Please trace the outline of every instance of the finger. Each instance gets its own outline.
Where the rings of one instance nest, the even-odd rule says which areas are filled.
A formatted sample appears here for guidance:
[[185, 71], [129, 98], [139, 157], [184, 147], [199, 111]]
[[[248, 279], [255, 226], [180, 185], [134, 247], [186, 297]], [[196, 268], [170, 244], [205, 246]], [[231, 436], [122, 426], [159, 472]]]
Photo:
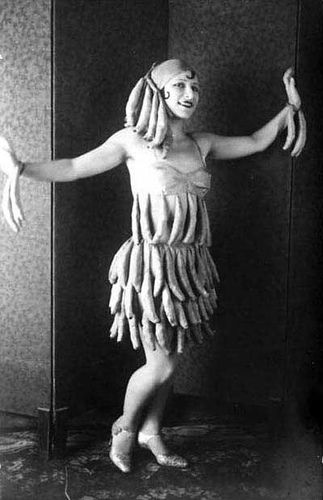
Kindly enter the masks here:
[[286, 72], [285, 70], [284, 76], [288, 78], [294, 75], [294, 69], [291, 65], [289, 68], [287, 68]]
[[13, 190], [11, 188], [10, 190], [10, 194], [11, 210], [14, 221], [19, 228], [21, 228], [23, 219], [23, 216], [19, 206], [17, 202], [17, 200]]
[[298, 111], [301, 106], [301, 99], [298, 91], [296, 87], [294, 78], [292, 78], [290, 83], [289, 96], [290, 94], [289, 101], [289, 102], [296, 106], [296, 107]]
[[14, 172], [18, 172], [19, 174], [19, 170], [18, 161], [13, 152], [6, 149], [0, 147], [0, 167], [4, 174], [5, 173], [9, 178], [13, 173]]
[[10, 227], [14, 232], [18, 232], [19, 229], [15, 223], [14, 219], [13, 219], [11, 211], [10, 192], [10, 181], [11, 180], [7, 179], [4, 190], [3, 194], [2, 207], [4, 217]]
[[285, 73], [283, 78], [288, 101], [291, 104], [298, 110], [301, 106], [301, 100], [300, 96], [296, 87], [295, 80], [293, 76], [293, 72], [292, 68], [289, 68]]
[[287, 102], [291, 103], [293, 102], [292, 100], [292, 96], [290, 90], [290, 85], [289, 81], [286, 85], [285, 83], [285, 89], [287, 97]]
[[290, 78], [292, 77], [294, 73], [294, 69], [291, 67], [285, 71], [285, 72], [283, 76], [283, 81], [286, 88], [289, 84]]
[[300, 117], [300, 122], [302, 125], [302, 133], [301, 138], [302, 138], [299, 151], [297, 152], [296, 156], [298, 156], [300, 154], [304, 147], [306, 143], [307, 137], [307, 124], [304, 113], [300, 110], [299, 119]]
[[15, 157], [15, 154], [13, 149], [9, 141], [3, 137], [1, 135], [0, 138], [0, 152], [2, 156], [7, 155], [5, 156], [7, 159], [8, 155], [11, 157]]
[[298, 93], [296, 89], [295, 82], [294, 78], [292, 76], [288, 76], [288, 78], [285, 78], [284, 82], [285, 86], [285, 90], [287, 95], [287, 101], [292, 104], [297, 106], [298, 108], [300, 105], [300, 98]]
[[291, 153], [292, 156], [299, 156], [304, 147], [306, 142], [307, 132], [307, 126], [304, 114], [300, 109], [299, 112], [299, 131], [297, 139], [293, 149]]
[[287, 122], [288, 128], [286, 140], [283, 147], [283, 150], [287, 150], [291, 145], [295, 137], [295, 125], [293, 115], [293, 113], [291, 109], [288, 110], [287, 118]]
[[294, 101], [297, 96], [298, 98], [298, 93], [296, 89], [295, 80], [293, 77], [290, 80], [289, 90], [291, 97], [292, 97]]
[[306, 142], [306, 138], [307, 134], [306, 129], [307, 129], [305, 117], [302, 111], [300, 109], [299, 114], [299, 131], [297, 139], [293, 149], [291, 153], [292, 156], [299, 156], [299, 155], [303, 149]]
[[2, 206], [4, 217], [8, 224], [14, 232], [18, 232], [20, 227], [16, 223], [12, 213], [12, 209], [10, 195], [10, 181], [8, 180], [6, 184], [3, 196], [3, 201]]
[[19, 174], [18, 172], [11, 178], [10, 189], [10, 197], [13, 216], [14, 219], [17, 225], [18, 224], [20, 228], [23, 220], [24, 220], [24, 216], [22, 212], [20, 199], [19, 180]]
[[0, 137], [0, 148], [1, 148], [7, 151], [11, 151], [11, 147], [8, 141], [5, 137], [1, 136]]

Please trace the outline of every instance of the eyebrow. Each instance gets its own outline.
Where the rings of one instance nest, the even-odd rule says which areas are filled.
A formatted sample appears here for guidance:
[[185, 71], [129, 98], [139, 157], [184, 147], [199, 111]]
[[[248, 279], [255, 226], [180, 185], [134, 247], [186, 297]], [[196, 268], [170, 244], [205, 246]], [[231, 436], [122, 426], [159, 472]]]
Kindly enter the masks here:
[[174, 83], [177, 82], [185, 82], [189, 81], [189, 83], [193, 83], [195, 85], [200, 86], [199, 82], [197, 81], [193, 81], [187, 78], [188, 79], [184, 78], [186, 79], [182, 78], [177, 78], [179, 79], [176, 79]]

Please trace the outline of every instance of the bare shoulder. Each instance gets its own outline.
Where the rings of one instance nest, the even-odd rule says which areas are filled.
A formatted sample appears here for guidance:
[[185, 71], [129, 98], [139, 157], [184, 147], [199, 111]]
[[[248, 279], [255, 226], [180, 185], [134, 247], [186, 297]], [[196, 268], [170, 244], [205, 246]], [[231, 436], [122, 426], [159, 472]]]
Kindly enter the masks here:
[[127, 156], [132, 156], [132, 151], [133, 153], [134, 148], [138, 147], [138, 143], [142, 142], [142, 138], [136, 133], [134, 127], [126, 127], [116, 132], [107, 139], [105, 144], [109, 145], [112, 144], [117, 145], [124, 150]]

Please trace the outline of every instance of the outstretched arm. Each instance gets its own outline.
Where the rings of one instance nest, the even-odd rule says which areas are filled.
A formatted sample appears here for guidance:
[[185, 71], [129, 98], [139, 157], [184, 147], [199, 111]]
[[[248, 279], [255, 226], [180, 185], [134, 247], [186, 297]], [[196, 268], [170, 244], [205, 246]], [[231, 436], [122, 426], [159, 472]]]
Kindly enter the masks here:
[[276, 116], [260, 129], [248, 136], [228, 137], [210, 134], [210, 152], [216, 159], [233, 159], [248, 156], [264, 150], [275, 140], [281, 130], [285, 128], [287, 124], [287, 119], [289, 112], [289, 107], [287, 104]]
[[39, 181], [56, 182], [67, 182], [98, 174], [113, 168], [125, 161], [127, 157], [125, 135], [125, 131], [120, 131], [115, 134], [103, 144], [97, 148], [76, 158], [32, 163], [33, 162], [23, 163], [19, 161], [9, 143], [2, 137], [0, 137], [0, 166], [2, 170], [7, 177], [3, 194], [2, 205], [3, 214], [10, 227], [15, 231], [19, 230], [22, 224], [23, 218], [19, 196], [19, 176], [23, 175]]
[[39, 162], [28, 162], [23, 164], [23, 168], [22, 175], [39, 181], [60, 182], [65, 182], [74, 181], [83, 178], [96, 175], [113, 168], [125, 161], [126, 157], [126, 151], [117, 133], [104, 143], [95, 149], [77, 157], [72, 159], [67, 159]]
[[301, 101], [295, 85], [293, 75], [293, 71], [290, 67], [285, 73], [283, 79], [288, 99], [288, 103], [277, 115], [261, 128], [249, 136], [233, 137], [228, 137], [212, 134], [208, 134], [204, 137], [208, 143], [207, 151], [218, 159], [233, 159], [248, 156], [264, 150], [271, 145], [278, 135], [284, 128], [288, 127], [288, 132], [285, 144], [283, 148], [288, 150], [295, 138], [295, 129], [294, 116], [297, 111], [299, 114], [299, 130], [297, 139], [294, 147], [291, 153], [294, 156], [298, 156], [304, 147], [306, 139], [306, 124], [304, 116], [300, 109]]

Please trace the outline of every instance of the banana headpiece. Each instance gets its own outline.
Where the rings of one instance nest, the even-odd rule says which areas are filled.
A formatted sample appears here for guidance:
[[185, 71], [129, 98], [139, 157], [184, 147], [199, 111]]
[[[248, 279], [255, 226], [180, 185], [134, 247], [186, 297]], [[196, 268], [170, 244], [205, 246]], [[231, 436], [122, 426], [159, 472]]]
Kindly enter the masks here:
[[136, 132], [143, 136], [145, 140], [149, 142], [152, 147], [158, 148], [163, 146], [167, 134], [168, 126], [168, 114], [163, 92], [164, 87], [168, 81], [177, 75], [188, 70], [196, 74], [187, 63], [178, 59], [171, 59], [158, 64], [154, 63], [152, 67], [144, 77], [140, 78], [132, 90], [127, 101], [126, 110], [125, 127], [134, 127]]

